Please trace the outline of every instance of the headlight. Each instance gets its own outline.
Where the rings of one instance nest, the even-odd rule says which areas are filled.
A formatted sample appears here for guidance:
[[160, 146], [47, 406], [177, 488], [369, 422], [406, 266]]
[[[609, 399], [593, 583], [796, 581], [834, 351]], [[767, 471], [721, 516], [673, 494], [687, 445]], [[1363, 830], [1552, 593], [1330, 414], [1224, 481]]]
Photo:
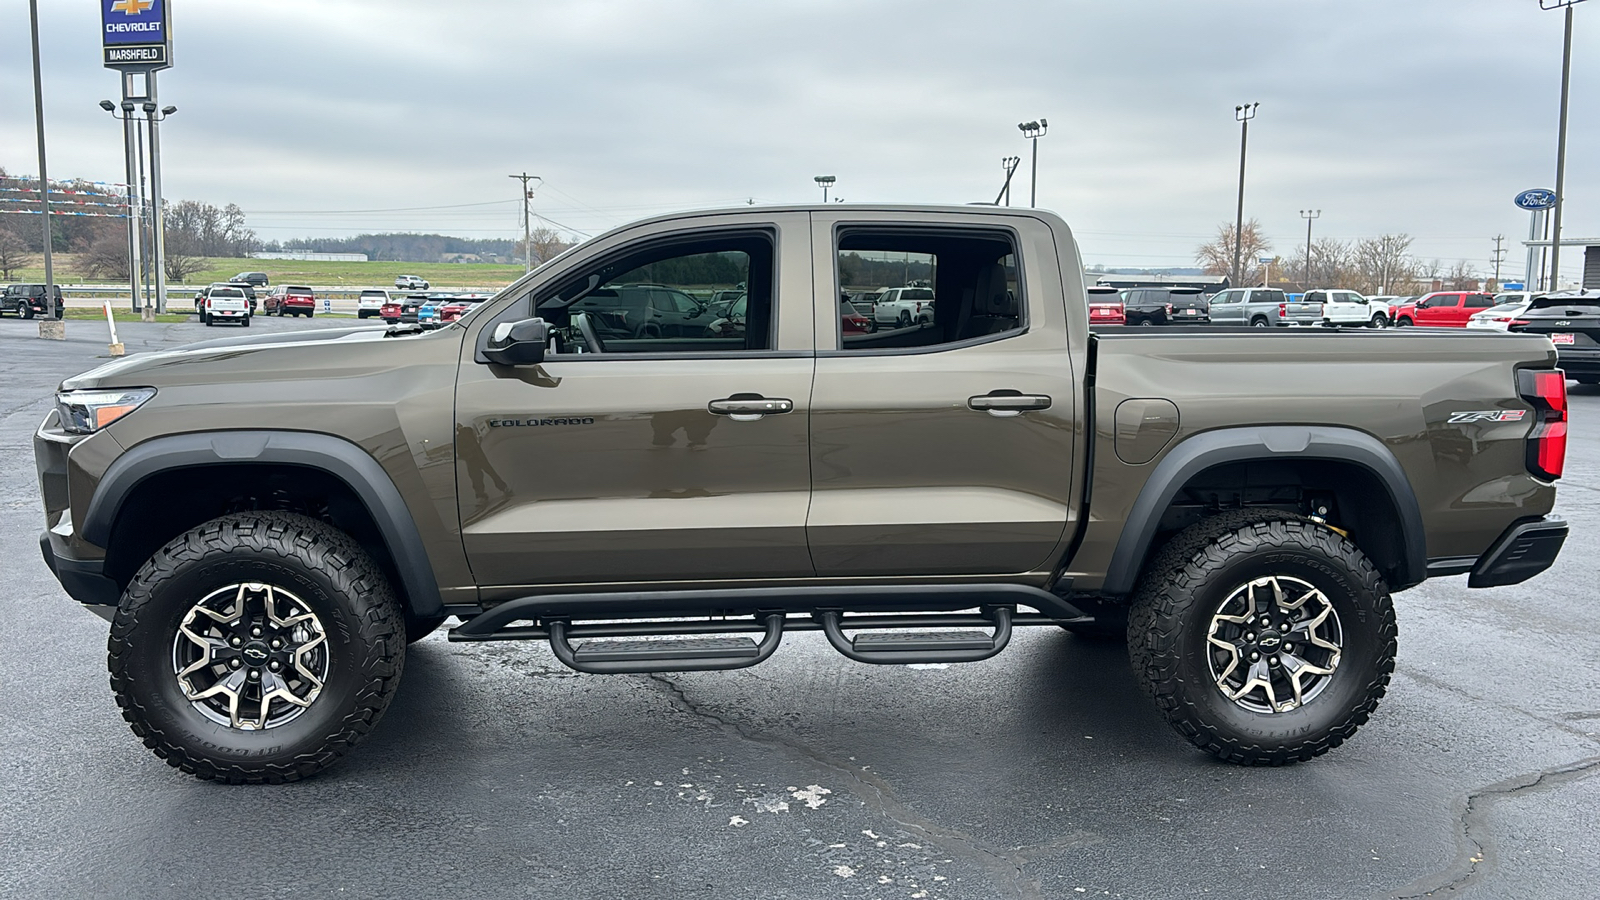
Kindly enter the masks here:
[[62, 427], [70, 433], [91, 434], [109, 425], [135, 410], [156, 394], [155, 390], [150, 388], [63, 391], [57, 393], [57, 404]]

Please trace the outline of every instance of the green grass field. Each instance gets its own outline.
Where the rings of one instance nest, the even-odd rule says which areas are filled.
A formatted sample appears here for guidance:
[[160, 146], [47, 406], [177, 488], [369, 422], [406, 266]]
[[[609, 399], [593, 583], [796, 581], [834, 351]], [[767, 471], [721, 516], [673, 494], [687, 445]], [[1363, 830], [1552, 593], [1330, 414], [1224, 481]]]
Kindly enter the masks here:
[[[68, 320], [96, 320], [104, 323], [103, 310], [91, 308], [80, 308], [68, 307], [65, 311], [64, 318]], [[192, 318], [192, 314], [182, 314], [169, 313], [156, 316], [155, 321], [162, 323], [180, 323], [188, 321]], [[125, 309], [113, 309], [113, 318], [119, 322], [136, 322], [141, 321], [140, 316]]]
[[[524, 273], [522, 265], [386, 262], [327, 262], [311, 261], [208, 258], [204, 269], [190, 276], [181, 284], [172, 284], [173, 288], [194, 287], [225, 280], [242, 271], [258, 271], [267, 273], [272, 284], [304, 284], [318, 286], [351, 286], [392, 288], [395, 277], [401, 274], [417, 275], [430, 282], [432, 287], [442, 289], [471, 288], [496, 291]], [[90, 279], [78, 270], [78, 255], [57, 253], [52, 259], [57, 283], [76, 284], [94, 283], [105, 279]], [[35, 256], [32, 265], [13, 274], [12, 282], [43, 282], [43, 260]]]

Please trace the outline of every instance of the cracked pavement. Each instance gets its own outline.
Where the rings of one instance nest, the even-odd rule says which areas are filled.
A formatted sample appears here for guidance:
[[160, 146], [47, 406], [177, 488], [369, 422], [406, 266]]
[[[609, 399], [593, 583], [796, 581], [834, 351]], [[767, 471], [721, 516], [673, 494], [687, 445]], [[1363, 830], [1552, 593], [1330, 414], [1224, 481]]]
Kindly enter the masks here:
[[[104, 622], [70, 602], [42, 564], [31, 436], [59, 379], [94, 366], [105, 351], [104, 325], [70, 320], [65, 344], [35, 339], [34, 324], [0, 319], [0, 549], [8, 561], [0, 585], [0, 897], [229, 897], [692, 896], [872, 898], [1245, 897], [1570, 897], [1600, 876], [1600, 687], [1600, 624], [1592, 597], [1600, 560], [1595, 499], [1600, 473], [1600, 389], [1572, 387], [1574, 431], [1559, 509], [1574, 529], [1557, 567], [1526, 585], [1469, 592], [1464, 576], [1434, 581], [1397, 596], [1401, 651], [1391, 690], [1372, 721], [1347, 745], [1312, 763], [1261, 771], [1218, 764], [1173, 735], [1133, 685], [1122, 649], [1051, 631], [1022, 629], [1005, 654], [978, 664], [913, 669], [856, 665], [833, 652], [818, 633], [790, 635], [771, 662], [746, 671], [648, 676], [586, 676], [567, 671], [539, 644], [448, 645], [439, 634], [413, 647], [396, 701], [369, 739], [334, 770], [303, 784], [228, 788], [182, 776], [142, 749], [120, 718], [106, 682]], [[118, 324], [130, 353], [217, 334], [197, 325]], [[349, 321], [261, 319], [252, 328], [322, 328]]]

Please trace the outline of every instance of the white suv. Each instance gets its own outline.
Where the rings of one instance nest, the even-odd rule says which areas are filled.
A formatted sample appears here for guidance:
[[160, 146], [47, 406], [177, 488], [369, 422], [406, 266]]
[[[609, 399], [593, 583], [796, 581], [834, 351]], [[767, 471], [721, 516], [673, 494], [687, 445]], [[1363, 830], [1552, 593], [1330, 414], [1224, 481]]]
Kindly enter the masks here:
[[384, 305], [390, 302], [390, 297], [387, 291], [374, 289], [360, 291], [357, 310], [358, 319], [364, 319], [369, 317], [380, 316]]
[[394, 284], [396, 289], [403, 290], [425, 290], [429, 288], [429, 282], [415, 275], [400, 275], [396, 277]]

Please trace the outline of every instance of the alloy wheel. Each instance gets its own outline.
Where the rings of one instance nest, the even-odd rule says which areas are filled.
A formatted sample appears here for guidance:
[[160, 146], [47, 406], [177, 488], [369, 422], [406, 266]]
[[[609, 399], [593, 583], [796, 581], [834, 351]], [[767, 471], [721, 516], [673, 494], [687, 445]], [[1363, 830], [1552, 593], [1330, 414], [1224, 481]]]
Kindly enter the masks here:
[[184, 617], [172, 644], [173, 670], [183, 694], [206, 719], [239, 730], [264, 730], [284, 725], [301, 715], [317, 699], [329, 674], [331, 660], [325, 627], [305, 602], [285, 589], [255, 582], [220, 587], [195, 603]]
[[1320, 589], [1301, 579], [1280, 575], [1253, 579], [1230, 592], [1211, 618], [1207, 638], [1207, 655], [1212, 679], [1223, 695], [1245, 710], [1266, 714], [1290, 712], [1312, 701], [1329, 686], [1341, 659], [1344, 635], [1340, 620], [1330, 600]]

